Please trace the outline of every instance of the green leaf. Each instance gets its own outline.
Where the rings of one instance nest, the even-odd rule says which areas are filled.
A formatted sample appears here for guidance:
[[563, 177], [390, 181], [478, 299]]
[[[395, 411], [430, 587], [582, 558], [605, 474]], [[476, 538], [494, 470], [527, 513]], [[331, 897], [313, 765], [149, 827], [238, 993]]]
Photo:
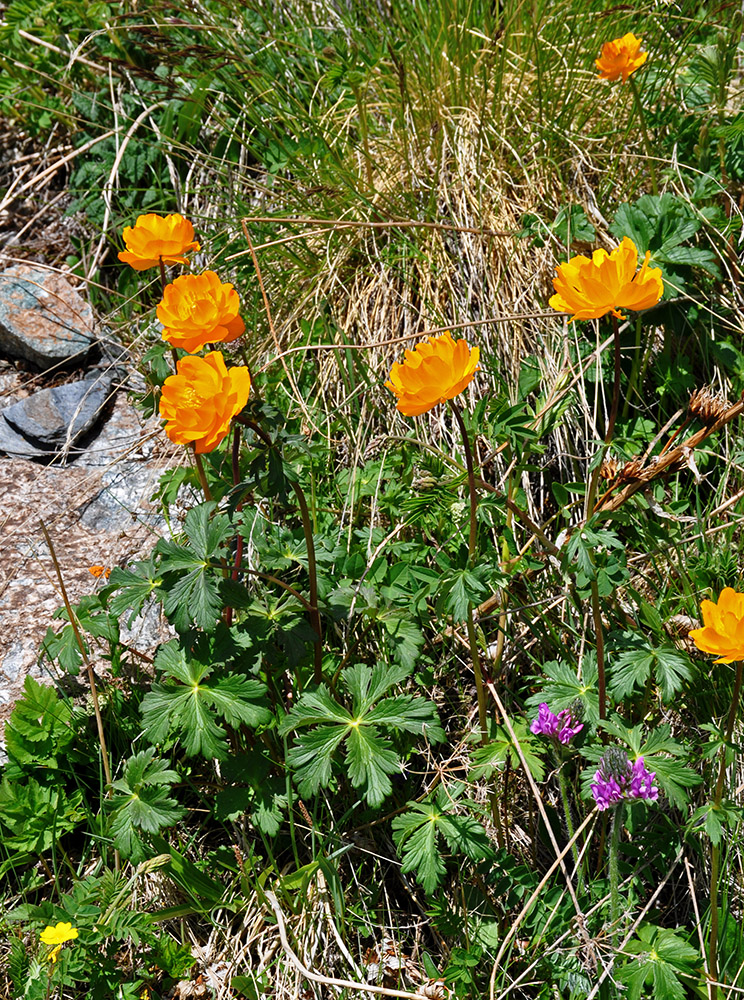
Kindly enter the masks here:
[[137, 863], [146, 857], [140, 833], [157, 834], [165, 827], [174, 825], [187, 813], [171, 796], [168, 790], [169, 786], [180, 781], [178, 773], [170, 769], [166, 761], [155, 759], [155, 749], [146, 749], [129, 758], [125, 763], [123, 777], [113, 782], [112, 788], [115, 793], [109, 802], [112, 815], [111, 830], [116, 845], [126, 857]]
[[402, 872], [413, 872], [427, 894], [432, 894], [438, 886], [446, 870], [438, 840], [440, 836], [444, 839], [451, 851], [476, 861], [494, 856], [484, 828], [472, 817], [457, 814], [451, 809], [456, 797], [443, 793], [436, 796], [435, 802], [409, 803], [409, 810], [392, 820], [393, 839], [402, 858]]
[[162, 584], [161, 576], [151, 557], [148, 561], [136, 562], [132, 568], [113, 567], [105, 592], [110, 593], [115, 590], [120, 591], [109, 598], [109, 609], [114, 616], [122, 616], [127, 609], [132, 609], [127, 624], [131, 625], [146, 603], [153, 596], [161, 598], [160, 588]]
[[444, 582], [445, 608], [453, 617], [457, 621], [464, 621], [470, 613], [471, 607], [478, 604], [486, 594], [486, 589], [474, 574], [466, 569], [452, 571]]
[[[43, 649], [52, 660], [56, 660], [65, 671], [74, 676], [78, 675], [82, 659], [80, 648], [72, 625], [68, 624], [56, 634], [51, 626], [48, 628], [42, 643]], [[81, 636], [87, 656], [89, 653], [89, 647]]]
[[433, 806], [425, 806], [415, 803], [410, 810], [392, 820], [393, 838], [398, 849], [402, 856], [402, 869], [404, 873], [414, 872], [418, 881], [422, 884], [425, 892], [430, 895], [435, 891], [447, 869], [436, 846], [437, 834], [436, 826], [437, 813]]
[[235, 727], [241, 724], [256, 726], [270, 721], [271, 713], [263, 698], [266, 688], [260, 683], [232, 673], [225, 673], [213, 682], [206, 682], [214, 668], [188, 656], [177, 640], [172, 640], [160, 649], [155, 659], [155, 665], [166, 679], [166, 683], [155, 683], [142, 701], [141, 710], [145, 734], [152, 743], [162, 743], [173, 733], [183, 742], [185, 753], [191, 756], [199, 754], [208, 758], [226, 759], [228, 753], [225, 728], [218, 723], [218, 717]]
[[[430, 741], [440, 741], [444, 736], [434, 706], [419, 696], [405, 695], [383, 698], [384, 694], [407, 677], [411, 669], [401, 664], [369, 666], [365, 664], [355, 664], [345, 669], [341, 676], [342, 685], [351, 697], [352, 712], [335, 700], [323, 683], [314, 691], [305, 691], [278, 728], [281, 736], [311, 726], [318, 727], [299, 735], [288, 751], [287, 762], [294, 771], [301, 794], [310, 795], [329, 784], [332, 778], [334, 757], [341, 744], [345, 743], [345, 762], [352, 787], [361, 789], [366, 801], [377, 807], [393, 789], [388, 775], [401, 771], [402, 761], [392, 742], [392, 735], [405, 733], [424, 736]], [[391, 733], [383, 734], [380, 729], [388, 729]]]
[[152, 842], [154, 849], [162, 854], [169, 854], [171, 860], [163, 870], [187, 895], [199, 912], [207, 912], [217, 905], [226, 905], [225, 888], [222, 884], [203, 871], [172, 847], [160, 835], [153, 835]]
[[[516, 745], [506, 729], [499, 725], [489, 743], [476, 749], [473, 754], [473, 766], [470, 771], [470, 775], [474, 780], [491, 777], [494, 770], [503, 770], [508, 759], [511, 768], [515, 770], [521, 768], [522, 764]], [[539, 745], [524, 720], [515, 720], [512, 727], [530, 772], [537, 782], [542, 781], [544, 777], [544, 766], [537, 752]]]
[[560, 209], [554, 221], [550, 227], [562, 244], [568, 247], [575, 242], [594, 242], [596, 235], [595, 227], [589, 221], [583, 208], [579, 205], [572, 205]]
[[82, 806], [82, 794], [79, 790], [69, 795], [57, 787], [44, 785], [32, 778], [25, 780], [23, 784], [5, 777], [0, 785], [0, 828], [3, 834], [3, 843], [8, 849], [40, 855], [46, 852], [65, 835], [85, 821], [86, 816]]
[[437, 824], [452, 852], [464, 854], [472, 860], [481, 860], [492, 856], [493, 851], [483, 826], [472, 817], [452, 814], [441, 814]]
[[713, 844], [717, 846], [721, 842], [725, 828], [735, 829], [744, 815], [744, 810], [727, 801], [723, 801], [717, 807], [713, 802], [709, 802], [698, 808], [689, 820], [688, 828], [692, 830], [703, 829]]
[[697, 235], [702, 225], [701, 220], [695, 216], [688, 202], [671, 192], [666, 192], [660, 196], [643, 195], [633, 205], [624, 204], [619, 207], [610, 229], [619, 240], [628, 235], [633, 239], [641, 255], [650, 250], [652, 264], [693, 265], [699, 266], [717, 278], [720, 274], [715, 254], [708, 249], [680, 246]]
[[632, 635], [630, 641], [634, 647], [623, 651], [612, 665], [610, 671], [610, 689], [616, 700], [622, 700], [632, 694], [636, 688], [643, 690], [653, 673], [660, 688], [664, 701], [668, 703], [683, 687], [684, 682], [691, 680], [693, 674], [691, 661], [686, 655], [670, 645], [664, 645], [653, 649], [649, 643]]
[[215, 816], [222, 821], [234, 821], [247, 813], [251, 822], [269, 837], [278, 834], [287, 807], [286, 784], [284, 777], [274, 773], [276, 766], [268, 757], [265, 748], [254, 748], [231, 756], [222, 766], [222, 780], [236, 784], [219, 791], [215, 797]]
[[400, 758], [390, 747], [389, 742], [379, 738], [379, 732], [376, 726], [353, 724], [346, 743], [346, 759], [350, 780], [354, 788], [365, 788], [366, 799], [373, 808], [381, 805], [385, 798], [393, 790], [388, 775], [400, 772]]
[[210, 501], [192, 508], [187, 515], [184, 527], [189, 544], [187, 548], [167, 539], [160, 539], [155, 549], [163, 556], [159, 568], [161, 573], [170, 575], [186, 570], [185, 575], [181, 575], [174, 582], [166, 581], [165, 588], [164, 608], [178, 631], [185, 632], [193, 621], [206, 631], [213, 630], [220, 617], [222, 606], [219, 590], [222, 574], [219, 562], [223, 544], [232, 530], [227, 515], [213, 515], [216, 504]]
[[332, 758], [339, 745], [348, 735], [351, 729], [347, 726], [321, 726], [311, 731], [303, 733], [289, 750], [287, 756], [287, 763], [296, 772], [300, 793], [305, 796], [313, 795], [322, 787], [327, 787], [330, 783], [332, 772]]
[[28, 674], [24, 682], [24, 696], [16, 702], [5, 730], [6, 748], [10, 759], [18, 764], [27, 765], [43, 765], [47, 767], [57, 767], [57, 758], [71, 742], [73, 735], [71, 727], [72, 707], [60, 698], [55, 688], [39, 683]]
[[592, 651], [582, 659], [580, 674], [571, 666], [561, 661], [548, 661], [543, 666], [544, 680], [542, 689], [528, 698], [526, 704], [531, 710], [536, 710], [541, 702], [547, 702], [554, 713], [566, 708], [570, 708], [577, 698], [581, 701], [584, 711], [584, 720], [596, 725], [599, 720], [599, 701], [597, 687], [597, 677], [596, 654]]
[[641, 997], [644, 987], [652, 987], [654, 1000], [685, 1000], [688, 987], [703, 985], [700, 971], [702, 964], [700, 953], [673, 929], [644, 925], [637, 931], [637, 937], [626, 946], [626, 953], [637, 957], [617, 969], [617, 978], [628, 986], [628, 998], [634, 1000]]

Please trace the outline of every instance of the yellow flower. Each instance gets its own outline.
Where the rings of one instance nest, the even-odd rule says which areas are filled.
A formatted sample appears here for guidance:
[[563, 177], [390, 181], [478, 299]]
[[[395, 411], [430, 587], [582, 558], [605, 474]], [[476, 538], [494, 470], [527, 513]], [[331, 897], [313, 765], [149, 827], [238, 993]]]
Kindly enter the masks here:
[[744, 594], [727, 587], [719, 595], [718, 603], [706, 600], [702, 601], [701, 606], [704, 627], [690, 631], [689, 636], [700, 650], [717, 655], [715, 662], [729, 663], [744, 659]]
[[169, 376], [164, 382], [160, 403], [160, 414], [167, 422], [165, 428], [166, 433], [173, 442], [181, 444], [194, 443], [196, 453], [211, 452], [228, 433], [232, 418], [244, 408], [250, 392], [250, 374], [245, 366], [226, 368], [222, 352], [214, 351], [203, 356], [190, 355], [177, 361], [177, 374]]
[[62, 946], [61, 943], [55, 947], [51, 951], [48, 956], [48, 960], [52, 963], [56, 963], [58, 959]]
[[231, 283], [222, 283], [215, 272], [207, 271], [200, 275], [182, 275], [164, 289], [163, 299], [157, 308], [157, 317], [164, 327], [162, 339], [191, 353], [197, 351], [208, 343], [233, 341], [245, 331], [245, 325], [238, 314], [240, 306], [238, 294]]
[[595, 60], [595, 64], [600, 71], [599, 78], [613, 81], [622, 77], [623, 82], [627, 82], [630, 75], [643, 65], [648, 57], [648, 53], [639, 51], [643, 40], [630, 33], [606, 43], [602, 47], [600, 57]]
[[60, 945], [68, 941], [78, 938], [78, 930], [69, 923], [63, 922], [58, 922], [54, 927], [48, 926], [41, 932], [40, 939], [41, 943], [48, 945]]
[[187, 253], [201, 249], [199, 243], [194, 241], [193, 224], [177, 213], [162, 217], [156, 214], [139, 215], [135, 227], [125, 227], [123, 237], [127, 250], [119, 253], [119, 260], [130, 265], [139, 271], [158, 266], [160, 262], [188, 264]]
[[598, 319], [610, 312], [621, 320], [625, 318], [618, 310], [622, 308], [638, 311], [650, 308], [660, 300], [664, 290], [660, 268], [649, 267], [650, 252], [646, 252], [641, 269], [636, 273], [638, 258], [637, 249], [631, 238], [625, 237], [616, 249], [609, 254], [603, 249], [595, 250], [591, 258], [579, 255], [558, 266], [553, 283], [556, 293], [549, 300], [550, 306], [559, 311], [573, 314], [572, 319]]
[[406, 416], [415, 416], [426, 412], [440, 403], [458, 396], [472, 380], [478, 367], [479, 347], [471, 348], [464, 339], [454, 341], [451, 334], [448, 332], [439, 338], [431, 338], [416, 345], [413, 350], [405, 350], [403, 362], [393, 364], [386, 386], [398, 397], [397, 409]]

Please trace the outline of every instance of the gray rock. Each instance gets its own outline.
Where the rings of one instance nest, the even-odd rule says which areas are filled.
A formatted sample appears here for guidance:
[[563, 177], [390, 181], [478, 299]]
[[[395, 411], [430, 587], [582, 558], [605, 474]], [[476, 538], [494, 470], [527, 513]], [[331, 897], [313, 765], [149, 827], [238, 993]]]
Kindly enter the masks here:
[[45, 450], [54, 450], [68, 442], [72, 443], [92, 429], [111, 392], [111, 379], [105, 375], [94, 379], [87, 379], [39, 391], [13, 404], [2, 411], [2, 415], [12, 429], [21, 434], [34, 445]]
[[85, 528], [96, 533], [126, 531], [136, 522], [150, 527], [160, 535], [165, 527], [165, 520], [148, 502], [159, 481], [159, 472], [144, 465], [133, 463], [119, 463], [116, 467], [105, 471], [101, 477], [101, 487], [98, 493], [78, 508], [80, 524]]
[[44, 458], [49, 459], [55, 456], [53, 452], [36, 447], [22, 435], [15, 431], [0, 413], [0, 453], [13, 458]]
[[84, 361], [95, 340], [93, 311], [90, 306], [81, 296], [64, 275], [27, 264], [17, 264], [0, 273], [0, 351], [8, 356], [25, 360], [45, 370], [60, 364], [69, 364], [74, 358]]
[[0, 411], [0, 452], [14, 458], [51, 459], [62, 454], [77, 441], [92, 432], [112, 391], [112, 380], [107, 375], [39, 391]]

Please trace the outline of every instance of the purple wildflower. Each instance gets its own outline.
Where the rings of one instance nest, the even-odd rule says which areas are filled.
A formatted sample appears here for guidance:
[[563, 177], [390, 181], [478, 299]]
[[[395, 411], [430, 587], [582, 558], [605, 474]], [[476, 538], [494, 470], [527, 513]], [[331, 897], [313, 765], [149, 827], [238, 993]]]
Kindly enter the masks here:
[[530, 726], [531, 733], [545, 735], [552, 738], [565, 745], [583, 729], [583, 724], [573, 717], [571, 709], [565, 709], [556, 714], [551, 711], [546, 703], [540, 703], [537, 717]]
[[642, 798], [651, 801], [658, 800], [658, 788], [654, 786], [655, 773], [647, 770], [642, 756], [631, 764], [624, 750], [618, 747], [611, 747], [605, 753], [600, 761], [599, 768], [595, 774], [595, 783], [591, 785], [591, 791], [599, 810], [602, 811], [623, 801]]

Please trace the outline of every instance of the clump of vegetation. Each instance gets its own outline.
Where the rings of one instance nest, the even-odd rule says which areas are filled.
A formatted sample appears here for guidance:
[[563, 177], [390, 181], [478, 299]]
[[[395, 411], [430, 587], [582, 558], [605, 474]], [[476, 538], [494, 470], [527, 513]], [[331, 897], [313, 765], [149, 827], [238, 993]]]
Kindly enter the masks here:
[[[77, 236], [67, 264], [88, 280], [148, 382], [139, 406], [160, 414], [184, 461], [163, 476], [158, 496], [170, 528], [146, 560], [99, 573], [96, 592], [61, 610], [43, 646], [59, 677], [84, 670], [91, 698], [81, 703], [30, 678], [6, 728], [0, 799], [7, 995], [14, 997], [126, 997], [320, 995], [330, 989], [405, 997], [722, 997], [742, 985], [739, 716], [744, 648], [744, 583], [740, 566], [742, 364], [740, 43], [741, 17], [728, 7], [651, 5], [641, 12], [579, 3], [398, 3], [372, 11], [366, 5], [169, 3], [152, 8], [13, 0], [4, 13], [0, 113], [32, 145], [50, 128], [73, 147], [63, 161]], [[130, 647], [120, 629], [156, 606], [172, 633], [151, 658]], [[182, 524], [168, 516], [177, 495], [194, 498]]]

